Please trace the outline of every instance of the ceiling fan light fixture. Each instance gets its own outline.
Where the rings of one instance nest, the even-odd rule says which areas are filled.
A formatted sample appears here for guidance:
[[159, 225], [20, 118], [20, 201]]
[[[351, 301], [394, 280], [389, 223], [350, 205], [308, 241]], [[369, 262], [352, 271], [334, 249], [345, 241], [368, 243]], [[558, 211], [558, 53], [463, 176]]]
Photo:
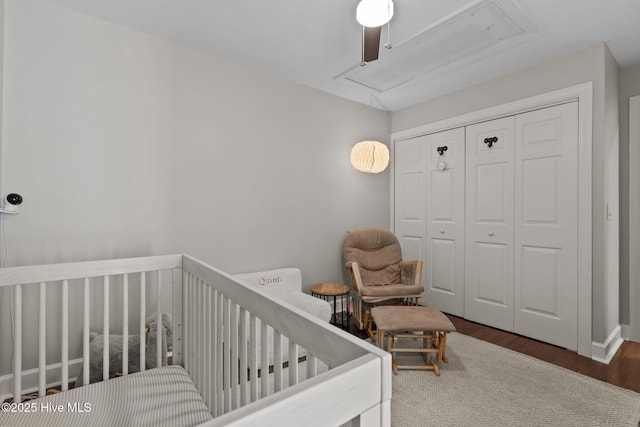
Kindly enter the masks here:
[[394, 13], [394, 5], [392, 0], [361, 0], [356, 9], [356, 19], [362, 26], [369, 27], [379, 27], [390, 21]]

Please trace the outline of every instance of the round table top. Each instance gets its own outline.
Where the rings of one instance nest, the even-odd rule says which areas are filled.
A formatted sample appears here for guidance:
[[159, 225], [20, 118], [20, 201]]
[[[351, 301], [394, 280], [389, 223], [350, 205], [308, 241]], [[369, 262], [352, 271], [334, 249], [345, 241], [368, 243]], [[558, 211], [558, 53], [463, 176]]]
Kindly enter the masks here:
[[328, 296], [338, 296], [343, 295], [349, 293], [349, 287], [345, 285], [341, 284], [333, 283], [321, 283], [315, 285], [311, 287], [311, 292], [319, 295]]

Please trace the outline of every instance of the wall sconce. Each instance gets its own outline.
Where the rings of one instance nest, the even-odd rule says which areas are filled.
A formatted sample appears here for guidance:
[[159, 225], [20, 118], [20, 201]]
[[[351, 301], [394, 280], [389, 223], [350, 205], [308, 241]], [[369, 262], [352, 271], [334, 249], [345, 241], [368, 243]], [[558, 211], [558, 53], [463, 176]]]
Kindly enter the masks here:
[[378, 173], [384, 171], [388, 165], [390, 158], [387, 146], [377, 141], [363, 141], [356, 144], [351, 151], [351, 163], [356, 170], [367, 173]]

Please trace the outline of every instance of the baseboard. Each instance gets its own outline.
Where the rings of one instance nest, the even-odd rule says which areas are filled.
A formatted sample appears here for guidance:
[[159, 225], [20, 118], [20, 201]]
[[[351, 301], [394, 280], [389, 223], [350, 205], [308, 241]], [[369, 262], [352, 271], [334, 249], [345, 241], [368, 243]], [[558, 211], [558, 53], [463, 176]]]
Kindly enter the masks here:
[[621, 324], [621, 338], [626, 341], [629, 341], [631, 338], [631, 334], [630, 325], [622, 324]]
[[623, 342], [621, 335], [622, 328], [618, 324], [605, 341], [604, 343], [592, 342], [592, 351], [591, 356], [592, 360], [606, 364], [609, 364], [611, 360]]
[[[34, 368], [22, 372], [22, 394], [38, 392], [39, 376], [39, 368]], [[57, 363], [46, 366], [46, 388], [55, 387], [60, 385], [61, 371], [61, 363]], [[0, 377], [0, 402], [13, 396], [13, 374], [9, 374]], [[82, 364], [83, 358], [69, 360], [69, 382], [75, 381], [76, 375]]]

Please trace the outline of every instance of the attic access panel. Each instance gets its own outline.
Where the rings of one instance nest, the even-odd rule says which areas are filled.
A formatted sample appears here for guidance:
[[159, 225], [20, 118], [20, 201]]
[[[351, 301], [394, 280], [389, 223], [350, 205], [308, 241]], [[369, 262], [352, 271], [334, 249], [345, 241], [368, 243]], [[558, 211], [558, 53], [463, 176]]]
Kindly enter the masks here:
[[363, 86], [381, 92], [391, 89], [450, 65], [468, 58], [478, 59], [491, 53], [493, 47], [532, 32], [532, 27], [527, 19], [515, 7], [511, 7], [504, 1], [484, 1], [442, 22], [423, 31], [414, 37], [385, 52], [383, 59], [363, 66], [357, 65], [339, 75], [336, 79]]

